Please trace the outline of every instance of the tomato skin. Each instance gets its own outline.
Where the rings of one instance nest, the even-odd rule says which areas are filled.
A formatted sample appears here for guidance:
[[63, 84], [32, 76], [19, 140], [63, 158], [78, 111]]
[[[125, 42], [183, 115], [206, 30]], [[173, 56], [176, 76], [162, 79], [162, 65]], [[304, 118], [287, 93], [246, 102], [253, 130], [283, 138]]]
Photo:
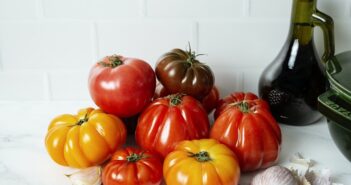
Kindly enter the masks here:
[[208, 94], [211, 90], [214, 84], [215, 79], [212, 71], [209, 66], [208, 66], [196, 59], [196, 54], [192, 51], [186, 51], [179, 49], [174, 49], [161, 56], [157, 62], [155, 71], [157, 78], [164, 87], [172, 94], [177, 93], [184, 93], [193, 97], [200, 100]]
[[101, 110], [95, 110], [92, 108], [80, 109], [77, 115], [66, 114], [60, 115], [53, 119], [49, 125], [47, 134], [45, 140], [46, 149], [53, 160], [60, 165], [78, 168], [84, 168], [101, 164], [109, 158], [117, 148], [124, 144], [126, 140], [126, 130], [122, 121], [117, 117], [113, 115], [103, 113]]
[[[165, 181], [167, 185], [237, 185], [240, 177], [240, 168], [235, 155], [229, 148], [213, 139], [204, 139], [200, 140], [184, 141], [178, 144], [173, 152], [172, 152], [165, 158], [163, 166], [163, 173]], [[198, 158], [206, 159], [206, 157], [198, 157], [193, 154], [199, 154], [200, 152], [208, 154], [210, 160], [205, 160], [199, 161]]]
[[[216, 108], [217, 105], [219, 101], [219, 91], [217, 87], [215, 86], [214, 85], [209, 94], [206, 95], [201, 101], [201, 103], [209, 115], [209, 113], [211, 113], [214, 108]], [[154, 98], [155, 99], [166, 96], [171, 94], [161, 83], [157, 82], [156, 84], [156, 88]]]
[[156, 83], [156, 87], [155, 91], [154, 98], [155, 99], [159, 98], [164, 97], [171, 94], [158, 80]]
[[[119, 117], [130, 117], [139, 113], [150, 103], [155, 91], [156, 79], [155, 74], [151, 66], [143, 60], [114, 55], [105, 57], [101, 62], [96, 63], [92, 68], [89, 75], [89, 88], [90, 94], [94, 102], [102, 109], [108, 113], [113, 114]], [[120, 61], [118, 65], [113, 66], [115, 61]]]
[[260, 106], [260, 108], [269, 110], [269, 106], [268, 103], [263, 100], [258, 98], [258, 96], [250, 92], [246, 93], [240, 92], [234, 92], [229, 95], [218, 101], [217, 106], [214, 115], [215, 120], [222, 112], [223, 112], [227, 109], [232, 107], [231, 104], [240, 102], [245, 101], [253, 102], [257, 105], [255, 106]]
[[[196, 139], [204, 138], [209, 136], [209, 128], [210, 126], [208, 117], [206, 112], [202, 106], [197, 100], [190, 96], [176, 94], [154, 100], [142, 113], [139, 118], [135, 136], [137, 144], [143, 148], [154, 152], [164, 157], [173, 150], [174, 146], [179, 142], [183, 140]], [[178, 100], [177, 105], [170, 102], [176, 100]]]
[[280, 153], [281, 137], [281, 131], [279, 126], [267, 108], [267, 107], [261, 105], [266, 104], [262, 99], [254, 99], [250, 100], [246, 99], [247, 100], [236, 101], [231, 104], [227, 104], [216, 120], [211, 130], [210, 137], [216, 139], [230, 148], [235, 152], [239, 160], [240, 166], [243, 172], [251, 171], [271, 166], [277, 162]]
[[209, 114], [210, 113], [211, 113], [214, 108], [216, 108], [219, 101], [219, 91], [217, 87], [215, 86], [213, 86], [213, 87], [208, 95], [204, 97], [204, 98], [201, 102], [203, 106]]
[[[162, 162], [158, 156], [150, 152], [135, 148], [127, 147], [127, 148], [116, 151], [109, 162], [104, 168], [102, 174], [102, 181], [104, 185], [125, 185], [129, 184], [144, 185], [160, 185], [162, 180]], [[130, 157], [135, 154], [138, 156], [142, 156], [141, 158], [135, 161], [130, 161]]]

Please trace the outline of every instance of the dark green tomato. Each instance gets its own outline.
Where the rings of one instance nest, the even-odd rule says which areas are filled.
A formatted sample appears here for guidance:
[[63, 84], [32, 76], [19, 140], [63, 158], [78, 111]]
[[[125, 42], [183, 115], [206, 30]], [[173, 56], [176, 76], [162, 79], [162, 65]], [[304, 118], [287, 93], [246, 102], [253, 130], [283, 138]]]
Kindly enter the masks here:
[[194, 97], [201, 101], [210, 91], [213, 87], [214, 83], [214, 77], [213, 73], [209, 67], [196, 59], [197, 55], [190, 50], [188, 51], [184, 51], [180, 49], [174, 49], [160, 57], [156, 65], [156, 75], [161, 84], [172, 94], [177, 93], [184, 93]]

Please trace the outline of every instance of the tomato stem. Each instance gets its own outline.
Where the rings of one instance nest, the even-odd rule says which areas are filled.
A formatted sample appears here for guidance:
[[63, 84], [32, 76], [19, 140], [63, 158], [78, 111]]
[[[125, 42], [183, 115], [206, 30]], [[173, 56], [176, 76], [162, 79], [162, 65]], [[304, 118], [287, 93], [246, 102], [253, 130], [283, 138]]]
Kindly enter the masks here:
[[98, 63], [105, 67], [109, 67], [113, 68], [118, 67], [118, 66], [123, 64], [123, 61], [119, 58], [121, 57], [117, 55], [113, 55], [108, 57], [109, 63], [102, 62]]
[[181, 98], [185, 95], [183, 94], [174, 94], [169, 96], [170, 100], [170, 102], [171, 106], [175, 106], [179, 105], [182, 101], [182, 100]]
[[196, 60], [196, 56], [197, 57], [205, 54], [196, 54], [196, 52], [191, 50], [191, 46], [189, 41], [188, 43], [188, 46], [189, 48], [187, 52], [188, 56], [187, 62], [190, 66], [188, 67], [192, 66], [193, 62]]
[[84, 117], [84, 118], [78, 120], [78, 123], [77, 121], [76, 125], [80, 125], [79, 126], [88, 121], [88, 114], [86, 113]]
[[190, 157], [194, 157], [197, 161], [202, 162], [206, 162], [212, 160], [208, 152], [206, 151], [200, 151], [200, 152], [195, 154], [191, 153], [190, 152]]
[[249, 113], [250, 111], [250, 107], [248, 102], [245, 102], [243, 101], [241, 102], [237, 105], [243, 113]]
[[136, 162], [143, 158], [144, 158], [143, 153], [139, 154], [133, 153], [131, 154], [126, 158], [128, 162]]

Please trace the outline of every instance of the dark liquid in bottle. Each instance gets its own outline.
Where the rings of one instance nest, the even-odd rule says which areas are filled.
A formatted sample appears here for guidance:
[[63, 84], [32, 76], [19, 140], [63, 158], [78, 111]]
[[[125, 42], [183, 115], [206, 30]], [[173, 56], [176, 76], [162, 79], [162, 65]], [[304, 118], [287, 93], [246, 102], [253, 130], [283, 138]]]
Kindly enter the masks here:
[[321, 114], [317, 110], [317, 97], [326, 90], [326, 80], [318, 63], [320, 63], [315, 51], [313, 41], [310, 42], [304, 45], [300, 45], [299, 40], [292, 40], [285, 45], [277, 58], [264, 71], [260, 79], [259, 88], [261, 97], [269, 103], [273, 115], [278, 122], [293, 125], [306, 125], [314, 122], [321, 118]]

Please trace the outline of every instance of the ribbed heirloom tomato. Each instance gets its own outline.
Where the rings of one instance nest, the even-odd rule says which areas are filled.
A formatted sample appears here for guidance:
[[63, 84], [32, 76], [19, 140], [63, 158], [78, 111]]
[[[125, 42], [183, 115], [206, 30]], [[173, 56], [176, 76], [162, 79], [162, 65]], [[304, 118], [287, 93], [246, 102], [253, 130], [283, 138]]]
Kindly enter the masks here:
[[104, 167], [102, 175], [102, 181], [104, 185], [160, 185], [162, 180], [162, 161], [158, 156], [153, 153], [139, 149], [129, 147], [124, 149], [121, 149], [115, 152], [112, 157], [108, 164]]
[[269, 111], [267, 103], [251, 93], [234, 93], [224, 99], [225, 102], [220, 105], [218, 110], [219, 114], [211, 130], [210, 137], [216, 139], [222, 143], [225, 144], [235, 152], [239, 160], [240, 166], [242, 171], [252, 171], [261, 168], [265, 168], [274, 164], [278, 159], [280, 151], [281, 139], [281, 131], [279, 126]]
[[[219, 101], [219, 91], [217, 87], [215, 86], [213, 86], [213, 87], [209, 93], [201, 100], [201, 103], [207, 112], [207, 113], [211, 113], [214, 108], [216, 108]], [[166, 96], [171, 94], [161, 83], [157, 82], [156, 84], [156, 88], [154, 98], [155, 99]]]
[[247, 93], [239, 92], [235, 92], [231, 94], [230, 94], [222, 99], [219, 100], [215, 111], [214, 116], [215, 119], [223, 112], [228, 109], [232, 108], [232, 105], [238, 103], [245, 101], [246, 102], [254, 102], [257, 108], [258, 105], [260, 108], [261, 109], [265, 109], [269, 110], [269, 105], [263, 100], [258, 98], [257, 95], [254, 94], [249, 92]]
[[173, 152], [172, 152], [164, 159], [163, 172], [164, 178], [167, 185], [237, 185], [240, 177], [240, 168], [234, 153], [226, 146], [213, 139], [201, 139], [203, 140], [184, 141], [178, 144]]
[[210, 67], [196, 59], [197, 56], [194, 51], [193, 52], [189, 46], [189, 51], [185, 51], [180, 49], [174, 49], [161, 56], [156, 65], [155, 71], [157, 78], [164, 87], [172, 94], [177, 93], [184, 93], [188, 95], [192, 96], [199, 100], [206, 96], [211, 90], [214, 84], [215, 79], [212, 71]]
[[208, 137], [209, 131], [209, 122], [206, 111], [198, 101], [190, 96], [179, 94], [169, 95], [169, 96], [157, 99], [148, 106], [142, 113], [139, 118], [136, 130], [136, 141], [138, 145], [145, 149], [155, 152], [161, 156], [165, 157], [168, 153], [172, 151], [175, 145], [179, 142], [184, 140], [199, 139]]
[[58, 116], [52, 120], [49, 126], [45, 141], [46, 148], [49, 154], [54, 161], [61, 165], [79, 168], [83, 168], [101, 164], [111, 156], [116, 150], [116, 149], [126, 142], [126, 130], [122, 121], [114, 115], [105, 114], [100, 110], [95, 110], [92, 108], [80, 109], [77, 115], [65, 114]]
[[100, 62], [93, 66], [90, 72], [89, 79], [89, 90], [92, 98], [99, 107], [108, 113], [121, 117], [130, 117], [135, 115], [142, 111], [145, 106], [150, 103], [154, 94], [156, 82], [155, 73], [149, 64], [139, 59], [125, 57], [116, 55], [106, 57]]

